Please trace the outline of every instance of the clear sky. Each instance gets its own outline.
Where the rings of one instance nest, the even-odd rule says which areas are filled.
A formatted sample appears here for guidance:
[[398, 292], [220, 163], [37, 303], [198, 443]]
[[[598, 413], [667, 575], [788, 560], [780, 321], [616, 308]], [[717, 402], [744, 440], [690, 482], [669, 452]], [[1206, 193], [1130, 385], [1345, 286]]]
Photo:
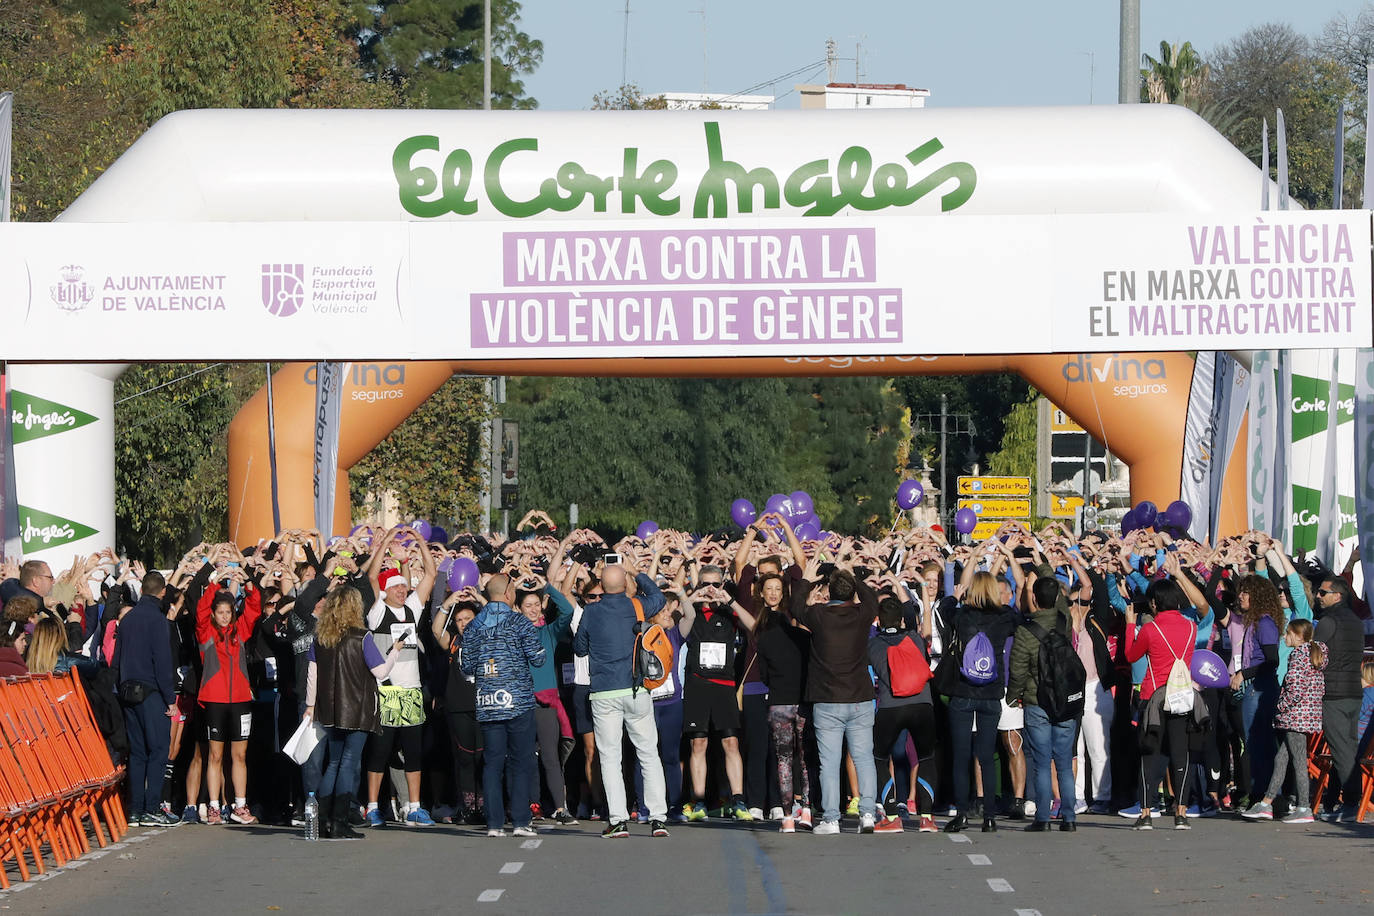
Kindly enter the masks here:
[[[690, 91], [736, 92], [777, 80], [757, 91], [780, 96], [778, 107], [797, 107], [796, 82], [824, 82], [824, 41], [833, 37], [839, 45], [839, 81], [853, 81], [857, 41], [864, 82], [900, 83], [932, 90], [928, 104], [942, 107], [1055, 104], [1115, 103], [1116, 99], [1119, 7], [1116, 0], [946, 0], [940, 3], [900, 0], [631, 0], [628, 77], [647, 92]], [[526, 31], [544, 42], [544, 62], [525, 84], [544, 110], [589, 108], [594, 93], [621, 84], [624, 0], [524, 0], [522, 22]], [[1365, 4], [1362, 0], [1141, 0], [1141, 51], [1157, 54], [1160, 41], [1191, 41], [1203, 54], [1257, 24], [1282, 21], [1313, 37], [1335, 13], [1356, 14]], [[778, 77], [813, 63], [818, 64], [796, 76]]]

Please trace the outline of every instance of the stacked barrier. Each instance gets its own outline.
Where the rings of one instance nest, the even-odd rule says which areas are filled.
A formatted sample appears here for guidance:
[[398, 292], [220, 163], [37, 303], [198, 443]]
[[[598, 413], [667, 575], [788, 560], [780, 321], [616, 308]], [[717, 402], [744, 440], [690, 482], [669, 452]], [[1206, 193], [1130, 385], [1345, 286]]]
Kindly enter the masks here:
[[125, 768], [114, 766], [78, 675], [70, 674], [0, 679], [0, 888], [8, 888], [7, 864], [13, 859], [23, 881], [31, 878], [29, 859], [38, 875], [46, 872], [44, 856], [49, 853], [59, 866], [89, 851], [88, 827], [101, 848], [119, 839], [127, 830], [119, 794]]

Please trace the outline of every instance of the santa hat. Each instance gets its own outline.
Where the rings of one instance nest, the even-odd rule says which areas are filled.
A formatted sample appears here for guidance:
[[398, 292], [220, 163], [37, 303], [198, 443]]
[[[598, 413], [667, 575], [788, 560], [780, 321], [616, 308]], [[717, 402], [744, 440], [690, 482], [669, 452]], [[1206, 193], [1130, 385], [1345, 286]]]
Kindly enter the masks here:
[[389, 568], [382, 571], [379, 577], [380, 588], [384, 592], [394, 585], [399, 584], [408, 585], [408, 583], [399, 569], [393, 568]]

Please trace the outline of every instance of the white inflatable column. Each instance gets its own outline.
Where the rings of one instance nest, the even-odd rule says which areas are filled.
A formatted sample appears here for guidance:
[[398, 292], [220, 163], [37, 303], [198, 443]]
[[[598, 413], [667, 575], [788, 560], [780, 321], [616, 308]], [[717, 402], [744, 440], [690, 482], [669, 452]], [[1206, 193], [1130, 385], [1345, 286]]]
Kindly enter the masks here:
[[10, 365], [11, 413], [22, 557], [47, 560], [55, 573], [69, 566], [75, 553], [89, 554], [115, 544], [113, 391], [115, 378], [127, 367], [120, 365]]

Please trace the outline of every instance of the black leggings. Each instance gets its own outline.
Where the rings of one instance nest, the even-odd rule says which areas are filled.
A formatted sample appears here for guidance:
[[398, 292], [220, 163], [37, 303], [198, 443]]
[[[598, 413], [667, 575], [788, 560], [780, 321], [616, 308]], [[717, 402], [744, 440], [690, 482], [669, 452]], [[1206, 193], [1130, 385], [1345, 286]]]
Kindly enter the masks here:
[[423, 725], [410, 726], [382, 726], [380, 733], [375, 733], [369, 737], [365, 757], [365, 770], [370, 773], [384, 773], [388, 768], [394, 746], [399, 745], [404, 758], [404, 771], [409, 773], [422, 771], [423, 753]]
[[479, 792], [479, 774], [482, 770], [483, 736], [473, 712], [449, 711], [448, 716], [450, 737], [455, 770], [456, 786], [461, 803], [466, 807], [470, 807]]
[[998, 734], [997, 726], [1001, 715], [1001, 702], [997, 699], [972, 700], [960, 697], [950, 697], [948, 704], [952, 758], [952, 777], [956, 806], [959, 812], [965, 814], [970, 810], [971, 761], [977, 758], [983, 773], [983, 798], [985, 815], [992, 816], [997, 811], [995, 792], [996, 785], [994, 759]]
[[1190, 766], [1188, 723], [1191, 713], [1180, 715], [1161, 712], [1162, 722], [1159, 748], [1153, 753], [1141, 757], [1142, 782], [1141, 799], [1142, 814], [1152, 808], [1153, 794], [1163, 779], [1167, 768], [1171, 775], [1173, 790], [1177, 805], [1186, 806], [1188, 781]]
[[[1246, 741], [1241, 704], [1232, 691], [1227, 690], [1224, 695], [1222, 707], [1225, 736], [1231, 759], [1231, 779], [1236, 788], [1236, 795], [1258, 800], [1259, 796], [1252, 793], [1251, 762], [1249, 749]], [[1221, 732], [1223, 728], [1216, 728], [1216, 732]]]
[[[559, 745], [560, 733], [557, 712], [553, 707], [537, 706], [534, 711], [534, 717], [539, 758], [541, 762], [545, 780], [555, 809], [565, 809], [567, 805], [566, 788], [559, 755]], [[538, 783], [532, 779], [531, 788], [532, 801], [538, 799]]]
[[[909, 733], [916, 747], [918, 761], [912, 761], [914, 780], [920, 764], [932, 759], [936, 743], [934, 708], [928, 703], [912, 703], [903, 705], [878, 709], [875, 714], [873, 733], [874, 762], [879, 786], [885, 785], [893, 747], [903, 730]], [[926, 815], [933, 814], [933, 800], [927, 792], [917, 791], [919, 814]], [[895, 788], [892, 799], [882, 798], [884, 804], [896, 805]]]

